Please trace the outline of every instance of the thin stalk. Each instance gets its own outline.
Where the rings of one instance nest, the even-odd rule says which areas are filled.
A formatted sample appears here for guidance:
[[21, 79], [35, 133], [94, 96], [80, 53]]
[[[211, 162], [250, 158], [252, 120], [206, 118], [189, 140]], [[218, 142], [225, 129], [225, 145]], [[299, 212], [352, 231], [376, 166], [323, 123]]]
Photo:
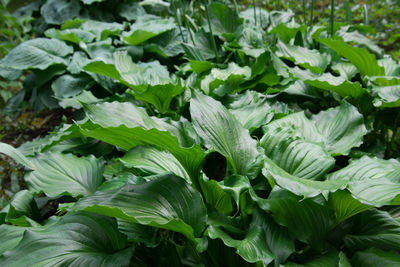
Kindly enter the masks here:
[[334, 34], [334, 0], [331, 0], [331, 7], [330, 20], [331, 36], [335, 35]]
[[192, 30], [188, 27], [189, 35], [194, 46], [196, 46], [195, 40], [193, 36]]
[[315, 0], [312, 0], [311, 5], [310, 21], [309, 23], [311, 27], [313, 24], [313, 14], [314, 8]]
[[176, 6], [176, 1], [171, 2], [173, 3], [173, 7], [175, 16], [176, 24], [177, 22], [178, 26], [182, 40], [182, 42], [186, 42], [185, 41], [181, 25], [180, 21], [178, 16], [181, 15], [177, 13], [179, 12], [177, 5]]
[[207, 1], [203, 1], [205, 2], [205, 6], [206, 16], [209, 28], [210, 34], [211, 39], [213, 48], [216, 57], [217, 63], [218, 61], [218, 56], [217, 49], [211, 25], [209, 13], [208, 9], [208, 5]]
[[238, 16], [239, 12], [237, 2], [236, 0], [233, 0], [235, 11]]
[[367, 4], [365, 4], [363, 5], [364, 13], [364, 24], [367, 25], [369, 24], [369, 19], [368, 8]]
[[351, 9], [350, 0], [347, 0], [345, 5], [346, 13], [346, 22], [347, 24], [351, 24]]
[[302, 0], [303, 14], [303, 15], [304, 24], [308, 24], [306, 22], [306, 9], [305, 0]]
[[257, 25], [257, 16], [256, 9], [255, 0], [253, 0], [253, 4], [254, 16], [255, 25]]

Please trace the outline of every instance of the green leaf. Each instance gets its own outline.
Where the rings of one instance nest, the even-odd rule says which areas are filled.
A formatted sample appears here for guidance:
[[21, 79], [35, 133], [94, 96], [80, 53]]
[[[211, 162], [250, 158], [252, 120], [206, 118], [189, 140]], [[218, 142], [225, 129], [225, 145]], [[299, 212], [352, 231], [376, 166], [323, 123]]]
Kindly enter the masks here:
[[90, 32], [79, 29], [72, 29], [58, 30], [54, 28], [51, 28], [45, 32], [45, 36], [49, 38], [55, 38], [64, 41], [68, 41], [77, 44], [82, 41], [83, 42], [88, 43], [92, 42], [95, 38], [96, 36]]
[[200, 184], [201, 188], [205, 201], [208, 205], [212, 205], [217, 211], [225, 215], [231, 214], [234, 208], [233, 205], [231, 196], [223, 190], [221, 186], [217, 181], [209, 179], [203, 175], [200, 179]]
[[367, 132], [366, 128], [364, 124], [363, 117], [354, 106], [344, 101], [343, 101], [339, 107], [331, 108], [325, 111], [322, 111], [311, 118], [315, 123], [319, 131], [326, 139], [325, 143], [328, 152], [334, 155], [346, 155], [350, 152], [351, 148], [360, 146], [363, 142], [363, 137]]
[[123, 2], [118, 5], [117, 10], [119, 16], [129, 21], [136, 20], [143, 16], [147, 14], [145, 10], [139, 3], [135, 2]]
[[208, 148], [213, 149], [225, 156], [236, 174], [246, 175], [252, 178], [257, 174], [260, 166], [260, 162], [258, 162], [259, 154], [256, 141], [250, 137], [248, 130], [244, 129], [238, 120], [219, 102], [207, 96], [197, 93], [195, 93], [190, 102], [190, 112], [196, 131], [203, 140], [205, 144]]
[[150, 19], [145, 17], [143, 18], [139, 18], [131, 27], [131, 31], [123, 33], [122, 38], [125, 42], [131, 45], [137, 45], [142, 43], [152, 38], [170, 30], [174, 29], [176, 26], [174, 20], [171, 18], [158, 18]]
[[205, 154], [200, 146], [196, 145], [183, 129], [187, 129], [190, 126], [186, 124], [169, 124], [164, 120], [148, 116], [143, 108], [139, 108], [128, 102], [124, 103], [113, 102], [94, 105], [85, 105], [84, 107], [89, 119], [96, 125], [81, 124], [82, 134], [101, 140], [119, 147], [127, 151], [137, 146], [150, 145], [154, 146], [159, 149], [168, 151], [179, 161], [191, 178], [195, 186], [197, 185], [197, 178], [201, 167], [205, 158]]
[[400, 162], [393, 159], [388, 160], [384, 160], [379, 158], [373, 157], [364, 156], [361, 158], [352, 160], [348, 166], [330, 174], [327, 177], [328, 180], [338, 180], [342, 179], [352, 181], [366, 181], [371, 179], [386, 178], [395, 177], [396, 173], [394, 172], [400, 168]]
[[217, 68], [213, 68], [209, 74], [201, 81], [201, 88], [208, 96], [211, 92], [219, 96], [223, 96], [229, 93], [239, 90], [239, 85], [248, 79], [251, 75], [251, 70], [248, 66], [242, 67], [233, 62], [228, 64], [227, 68], [223, 69]]
[[127, 51], [122, 51], [114, 53], [114, 65], [105, 63], [101, 61], [92, 62], [84, 66], [84, 70], [107, 76], [133, 89], [133, 91], [128, 91], [131, 93], [139, 100], [143, 100], [153, 105], [161, 112], [166, 112], [172, 99], [183, 92], [183, 87], [178, 83], [172, 80], [166, 66], [160, 65], [158, 61], [147, 63], [135, 64], [127, 54]]
[[307, 255], [306, 259], [301, 263], [303, 264], [294, 263], [290, 262], [284, 265], [284, 267], [321, 267], [319, 266], [334, 267], [338, 266], [341, 267], [351, 267], [350, 263], [349, 263], [347, 258], [343, 252], [339, 252], [339, 254], [335, 249], [331, 249], [327, 252], [320, 255], [312, 255], [311, 253], [312, 256]]
[[272, 159], [280, 168], [293, 175], [301, 178], [315, 180], [319, 180], [334, 166], [335, 161], [325, 149], [321, 145], [313, 143], [307, 140], [301, 139], [295, 135], [298, 131], [295, 127], [281, 128], [273, 128], [266, 128], [268, 129], [272, 129], [267, 131], [260, 141], [260, 145], [264, 148], [265, 154], [268, 158]]
[[44, 153], [31, 160], [36, 169], [25, 176], [25, 180], [33, 192], [44, 192], [47, 196], [54, 197], [66, 194], [74, 196], [87, 195], [93, 194], [103, 181], [102, 172], [103, 172], [102, 161], [92, 156], [88, 157], [78, 157], [71, 154]]
[[342, 61], [332, 66], [332, 69], [341, 76], [349, 80], [351, 80], [358, 72], [357, 68], [351, 63]]
[[399, 192], [400, 186], [398, 182], [399, 169], [400, 163], [393, 159], [389, 160], [385, 160], [377, 158], [371, 158], [367, 156], [364, 156], [360, 159], [354, 160], [346, 167], [328, 175], [327, 179], [331, 181], [349, 181], [348, 190], [352, 193], [353, 197], [365, 204], [373, 205], [379, 207], [385, 205], [396, 205], [400, 203], [400, 196]]
[[231, 96], [228, 107], [229, 110], [243, 126], [251, 132], [256, 129], [263, 125], [267, 124], [273, 117], [275, 111], [280, 111], [282, 110], [277, 110], [271, 101], [261, 94], [254, 91], [246, 90], [245, 93]]
[[5, 222], [20, 226], [31, 226], [32, 222], [30, 218], [39, 222], [42, 220], [39, 210], [31, 192], [27, 190], [21, 190], [15, 194], [12, 200], [9, 205], [8, 205], [0, 211], [0, 213], [6, 213]]
[[330, 59], [326, 54], [322, 54], [316, 50], [312, 50], [299, 46], [294, 46], [286, 44], [279, 40], [277, 44], [277, 55], [293, 62], [298, 65], [308, 69], [315, 73], [323, 73], [329, 63]]
[[311, 141], [318, 144], [318, 143], [323, 144], [324, 142], [324, 138], [318, 130], [314, 122], [310, 120], [305, 116], [304, 112], [298, 112], [286, 116], [277, 120], [275, 120], [263, 127], [264, 134], [270, 133], [274, 133], [278, 131], [283, 131], [279, 129], [297, 129], [293, 132], [288, 131], [287, 133], [292, 135], [294, 137], [299, 137], [305, 140]]
[[84, 90], [88, 89], [93, 85], [93, 81], [90, 77], [86, 76], [72, 75], [67, 74], [57, 78], [52, 84], [51, 86], [54, 93], [54, 96], [59, 99], [66, 98], [78, 95], [80, 93]]
[[118, 232], [117, 225], [114, 219], [99, 215], [81, 212], [64, 216], [60, 218], [58, 222], [43, 229], [33, 230], [26, 230], [21, 241], [15, 248], [4, 253], [0, 258], [0, 265], [5, 266], [43, 266], [48, 265], [53, 266], [60, 265], [71, 266], [69, 265], [109, 266], [115, 264], [115, 262], [122, 266], [128, 266], [133, 252], [133, 248], [126, 248], [127, 244], [126, 237]]
[[[165, 58], [178, 56], [184, 52], [182, 45], [182, 39], [179, 28], [175, 28], [155, 37], [149, 40], [144, 46], [145, 51], [159, 54], [160, 55]], [[183, 34], [187, 32], [182, 30]]]
[[9, 145], [5, 143], [1, 143], [0, 141], [0, 153], [2, 153], [10, 157], [16, 161], [18, 163], [24, 166], [25, 168], [33, 170], [35, 167], [30, 160], [23, 155], [20, 151]]
[[349, 250], [355, 251], [367, 249], [373, 247], [385, 250], [389, 250], [400, 251], [400, 222], [396, 220], [387, 212], [374, 209], [373, 210], [369, 210], [359, 214], [355, 218], [355, 223], [351, 232], [344, 237], [344, 242]]
[[253, 214], [253, 219], [243, 240], [238, 240], [233, 238], [221, 229], [213, 225], [210, 225], [207, 231], [209, 237], [213, 239], [220, 238], [226, 246], [237, 248], [235, 252], [248, 262], [254, 263], [257, 262], [261, 262], [267, 265], [274, 260], [276, 264], [283, 263], [288, 258], [290, 254], [294, 252], [294, 243], [290, 240], [287, 229], [278, 225], [265, 213], [258, 209], [254, 209]]
[[66, 21], [70, 19], [75, 19], [73, 18], [78, 17], [81, 10], [81, 6], [78, 0], [49, 0], [41, 7], [40, 12], [41, 16], [42, 16], [47, 24], [51, 24], [60, 25]]
[[375, 106], [384, 108], [387, 107], [399, 107], [400, 105], [400, 85], [393, 85], [391, 86], [374, 86], [372, 89], [373, 94], [377, 96], [376, 97], [373, 102]]
[[301, 198], [285, 190], [274, 188], [267, 199], [267, 204], [262, 208], [272, 212], [274, 219], [280, 224], [289, 228], [289, 232], [295, 236], [298, 239], [309, 244], [316, 249], [320, 251], [324, 249], [324, 239], [326, 235], [334, 226], [334, 217], [330, 210], [326, 208], [326, 206], [319, 204], [311, 199], [307, 199], [301, 200]]
[[176, 158], [170, 153], [165, 151], [161, 151], [152, 147], [137, 147], [132, 149], [121, 158], [119, 159], [126, 167], [130, 168], [134, 168], [148, 175], [162, 174], [166, 172], [172, 172], [177, 176], [181, 177], [190, 182], [190, 178], [186, 171]]
[[325, 73], [321, 75], [317, 75], [313, 73], [308, 70], [303, 70], [297, 67], [288, 69], [291, 75], [298, 79], [303, 80], [305, 83], [322, 90], [334, 92], [343, 97], [359, 98], [365, 93], [365, 89], [361, 85], [359, 82], [353, 82], [349, 81], [346, 77], [341, 76], [337, 77], [329, 73]]
[[337, 224], [355, 215], [371, 208], [372, 207], [363, 204], [352, 196], [347, 190], [339, 190], [334, 192], [329, 195], [329, 204], [335, 213]]
[[200, 194], [181, 178], [171, 174], [167, 174], [146, 183], [137, 185], [126, 185], [120, 189], [102, 192], [98, 191], [92, 196], [81, 199], [73, 209], [81, 209], [127, 220], [133, 222], [157, 227], [170, 230], [181, 233], [191, 240], [199, 236], [205, 227], [206, 219], [206, 209]]
[[68, 46], [63, 42], [55, 39], [37, 38], [35, 39], [26, 41], [19, 45], [15, 48], [5, 57], [0, 61], [0, 65], [19, 70], [23, 70], [31, 68], [39, 69], [43, 70], [54, 64], [62, 64], [67, 65], [68, 61], [63, 58], [73, 52], [72, 47]]
[[360, 48], [354, 47], [339, 39], [319, 39], [319, 42], [327, 46], [334, 51], [348, 60], [355, 65], [362, 75], [373, 76], [381, 76], [385, 75], [384, 68], [379, 66], [375, 56], [367, 51], [365, 48]]
[[11, 250], [17, 246], [21, 240], [25, 231], [28, 228], [24, 227], [14, 226], [11, 225], [3, 224], [1, 225], [0, 226], [0, 232], [2, 233], [0, 236], [0, 262], [1, 260], [1, 255], [6, 251]]
[[341, 189], [345, 189], [349, 183], [343, 180], [325, 181], [317, 181], [309, 180], [297, 177], [290, 174], [285, 171], [275, 164], [272, 160], [265, 156], [265, 167], [262, 172], [266, 178], [271, 179], [278, 185], [283, 188], [299, 196], [302, 196], [306, 198], [311, 198], [317, 196], [321, 194], [326, 195], [330, 192], [334, 192]]
[[400, 254], [396, 252], [390, 252], [384, 251], [374, 248], [370, 248], [370, 249], [363, 251], [356, 252], [353, 257], [351, 261], [354, 267], [355, 266], [371, 267], [378, 266], [390, 267], [391, 266], [400, 266]]
[[209, 11], [209, 16], [213, 33], [215, 35], [227, 37], [228, 40], [231, 40], [234, 36], [234, 35], [241, 23], [241, 21], [236, 12], [226, 4], [214, 2], [210, 4], [208, 9]]

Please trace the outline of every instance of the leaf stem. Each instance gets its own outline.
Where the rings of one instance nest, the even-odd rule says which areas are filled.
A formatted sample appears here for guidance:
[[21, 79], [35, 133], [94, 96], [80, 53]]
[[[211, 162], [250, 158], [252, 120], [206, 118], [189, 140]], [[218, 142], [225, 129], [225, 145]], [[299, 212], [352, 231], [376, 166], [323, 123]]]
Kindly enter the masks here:
[[311, 9], [309, 25], [312, 26], [313, 24], [313, 15], [315, 0], [312, 0], [311, 5]]
[[206, 16], [209, 28], [210, 34], [211, 39], [213, 48], [217, 62], [218, 62], [218, 56], [217, 49], [213, 33], [211, 25], [207, 1], [205, 1], [205, 6]]
[[331, 36], [331, 37], [334, 36], [334, 0], [331, 0], [331, 7], [330, 20]]

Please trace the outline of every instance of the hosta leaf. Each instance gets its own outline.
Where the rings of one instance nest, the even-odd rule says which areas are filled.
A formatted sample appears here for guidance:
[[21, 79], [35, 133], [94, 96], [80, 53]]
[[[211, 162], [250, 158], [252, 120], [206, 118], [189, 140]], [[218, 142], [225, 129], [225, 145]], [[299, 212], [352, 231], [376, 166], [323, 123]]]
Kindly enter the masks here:
[[372, 89], [373, 93], [377, 96], [374, 100], [374, 105], [378, 107], [399, 107], [400, 105], [400, 85], [394, 85], [390, 86], [385, 86], [373, 87]]
[[352, 196], [347, 190], [338, 190], [338, 191], [331, 193], [329, 197], [329, 204], [332, 208], [334, 210], [337, 222], [339, 223], [357, 214], [366, 210], [370, 209], [372, 207], [363, 204]]
[[299, 196], [304, 196], [305, 198], [309, 198], [317, 196], [321, 194], [326, 195], [330, 192], [334, 192], [338, 190], [346, 188], [348, 182], [343, 180], [327, 181], [317, 181], [309, 180], [301, 178], [291, 175], [275, 164], [272, 160], [265, 156], [265, 167], [262, 171], [265, 177], [272, 180], [281, 187]]
[[51, 28], [45, 32], [45, 36], [49, 38], [55, 38], [60, 40], [67, 41], [78, 44], [82, 41], [83, 42], [88, 43], [92, 42], [95, 38], [96, 36], [90, 32], [79, 29], [72, 29], [58, 30], [54, 28]]
[[400, 254], [397, 252], [392, 252], [384, 251], [374, 248], [370, 248], [370, 249], [363, 251], [356, 252], [353, 257], [351, 261], [352, 265], [357, 267], [358, 266], [368, 267], [381, 266], [387, 267], [394, 266], [400, 266]]
[[351, 148], [360, 146], [363, 141], [363, 137], [367, 132], [365, 125], [364, 127], [363, 117], [354, 106], [344, 101], [343, 101], [339, 107], [333, 108], [323, 111], [312, 117], [312, 119], [315, 123], [319, 131], [326, 139], [326, 147], [329, 152], [334, 155], [338, 155], [342, 154], [347, 155]]
[[46, 23], [59, 25], [70, 19], [72, 19], [79, 16], [79, 12], [81, 11], [81, 6], [78, 0], [49, 0], [41, 7], [40, 14], [44, 19]]
[[[12, 200], [9, 205], [8, 205], [0, 211], [0, 218], [2, 213], [6, 213], [5, 220], [8, 224], [9, 223], [20, 226], [31, 226], [31, 219], [35, 220], [39, 222], [42, 220], [39, 210], [31, 192], [27, 190], [22, 190], [15, 194]], [[1, 218], [0, 221], [1, 224]]]
[[276, 128], [273, 130], [268, 130], [260, 141], [260, 145], [264, 148], [265, 155], [274, 161], [280, 168], [293, 175], [305, 179], [318, 180], [334, 166], [335, 161], [325, 150], [321, 145], [313, 143], [309, 141], [294, 137], [295, 135], [296, 128]]
[[218, 183], [223, 190], [229, 194], [230, 194], [236, 203], [238, 210], [240, 207], [240, 203], [239, 203], [241, 195], [245, 192], [249, 190], [251, 187], [249, 180], [246, 176], [233, 175], [231, 176], [225, 177], [222, 181]]
[[259, 164], [258, 160], [259, 154], [256, 141], [250, 137], [248, 130], [244, 129], [238, 120], [219, 102], [207, 96], [197, 93], [196, 92], [190, 102], [190, 112], [196, 131], [203, 140], [205, 144], [208, 148], [213, 149], [225, 156], [236, 174], [246, 175], [253, 177], [258, 172]]
[[274, 113], [276, 109], [268, 99], [264, 96], [254, 91], [246, 90], [245, 93], [237, 95], [231, 96], [231, 100], [228, 106], [229, 111], [236, 117], [243, 126], [251, 132], [252, 130], [256, 129], [272, 120]]
[[197, 177], [201, 166], [204, 160], [205, 155], [200, 146], [194, 144], [183, 130], [189, 125], [172, 125], [160, 119], [148, 116], [144, 110], [129, 103], [121, 103], [115, 102], [113, 103], [106, 103], [95, 105], [85, 105], [85, 109], [88, 116], [95, 125], [81, 125], [83, 134], [117, 146], [125, 150], [129, 150], [136, 146], [151, 145], [161, 150], [165, 150], [169, 152], [180, 162], [195, 184], [197, 184]]
[[22, 70], [31, 68], [35, 68], [43, 70], [47, 68], [53, 64], [62, 64], [66, 65], [68, 61], [62, 57], [64, 57], [72, 53], [73, 51], [71, 47], [66, 45], [65, 43], [56, 39], [37, 38], [35, 39], [26, 41], [19, 45], [15, 48], [5, 57], [0, 61], [0, 65], [19, 70]]
[[321, 75], [317, 75], [307, 70], [303, 70], [297, 67], [289, 68], [289, 71], [295, 78], [303, 80], [305, 83], [317, 88], [328, 91], [331, 91], [336, 93], [343, 97], [348, 97], [357, 98], [363, 95], [365, 91], [359, 82], [353, 82], [349, 81], [346, 77], [341, 76], [337, 77], [329, 73], [325, 73]]
[[207, 179], [204, 175], [200, 179], [200, 184], [203, 195], [207, 204], [211, 206], [212, 204], [216, 210], [222, 214], [227, 215], [231, 214], [234, 208], [233, 205], [231, 196], [226, 192], [222, 188], [220, 184], [216, 181], [211, 179]]
[[354, 47], [339, 39], [319, 39], [319, 42], [327, 46], [334, 51], [348, 60], [357, 67], [361, 74], [369, 76], [380, 76], [385, 75], [384, 69], [380, 66], [379, 66], [375, 56], [367, 51], [365, 48], [360, 48]]
[[363, 156], [361, 159], [352, 160], [348, 166], [330, 174], [327, 177], [328, 180], [337, 180], [341, 179], [353, 181], [364, 181], [372, 179], [385, 178], [397, 178], [390, 174], [395, 174], [395, 171], [400, 168], [400, 162], [393, 159], [389, 160], [384, 160], [379, 158], [373, 157]]
[[156, 107], [160, 112], [166, 112], [173, 98], [183, 92], [182, 86], [171, 79], [165, 66], [160, 65], [158, 61], [147, 63], [135, 64], [125, 51], [114, 53], [114, 65], [100, 61], [92, 62], [84, 66], [84, 70], [107, 76], [133, 89], [132, 93], [136, 98], [150, 103]]
[[117, 218], [118, 227], [119, 231], [126, 235], [127, 235], [129, 243], [130, 242], [138, 242], [146, 244], [148, 246], [156, 246], [157, 244], [155, 238], [156, 240], [156, 229], [152, 227], [139, 224], [131, 222], [126, 220], [120, 219]]
[[212, 225], [207, 230], [209, 237], [213, 239], [219, 238], [223, 241], [225, 245], [236, 248], [236, 253], [249, 262], [260, 262], [267, 264], [275, 260], [276, 265], [277, 264], [284, 262], [290, 254], [294, 252], [294, 245], [290, 239], [288, 234], [287, 229], [278, 225], [265, 213], [256, 208], [253, 212], [253, 220], [243, 240], [238, 240], [233, 238], [223, 231], [222, 229]]
[[223, 96], [234, 91], [239, 89], [238, 86], [249, 78], [251, 74], [251, 70], [248, 66], [242, 67], [238, 66], [236, 63], [230, 62], [227, 68], [223, 69], [217, 68], [213, 68], [209, 74], [201, 81], [201, 88], [207, 95], [213, 93], [219, 96]]
[[367, 48], [371, 51], [378, 55], [384, 54], [383, 53], [383, 49], [381, 48], [377, 45], [371, 40], [362, 34], [358, 31], [346, 31], [348, 30], [348, 26], [344, 26], [346, 27], [343, 27], [338, 31], [335, 33], [339, 36], [342, 37], [344, 41], [348, 43], [351, 42], [358, 44]]
[[68, 266], [72, 265], [83, 266], [108, 266], [113, 265], [116, 261], [121, 266], [129, 266], [130, 258], [133, 252], [133, 248], [126, 248], [127, 244], [126, 237], [118, 232], [116, 223], [114, 219], [99, 215], [81, 212], [64, 216], [60, 218], [58, 222], [43, 229], [33, 230], [26, 230], [21, 241], [15, 248], [4, 253], [0, 258], [0, 265], [13, 267], [14, 266]]
[[345, 254], [343, 252], [339, 252], [339, 253], [334, 249], [330, 249], [329, 251], [321, 255], [319, 255], [311, 257], [305, 257], [309, 259], [306, 259], [305, 262], [300, 263], [302, 264], [289, 262], [289, 263], [282, 265], [285, 267], [317, 267], [321, 266], [332, 267], [336, 266], [343, 267], [351, 267], [351, 265]]
[[310, 120], [305, 116], [304, 112], [296, 112], [298, 113], [291, 114], [277, 120], [275, 120], [263, 127], [263, 130], [265, 134], [269, 133], [273, 133], [279, 131], [279, 129], [292, 129], [296, 129], [296, 132], [288, 132], [294, 137], [299, 137], [303, 139], [311, 141], [315, 143], [324, 143], [324, 138], [318, 130], [314, 122]]
[[1, 260], [1, 255], [6, 251], [11, 250], [16, 247], [21, 240], [25, 231], [28, 228], [24, 227], [14, 226], [5, 224], [1, 224], [3, 225], [0, 225], [0, 232], [2, 233], [0, 236], [0, 262]]
[[190, 59], [198, 61], [207, 61], [207, 59], [210, 59], [215, 57], [215, 53], [213, 49], [212, 42], [212, 40], [210, 34], [206, 32], [202, 29], [199, 29], [194, 35], [194, 44], [193, 42], [189, 43], [182, 43], [186, 56]]
[[31, 160], [35, 167], [34, 171], [30, 172], [25, 176], [25, 180], [33, 192], [44, 192], [47, 196], [54, 197], [65, 194], [69, 194], [73, 196], [85, 195], [89, 195], [93, 194], [103, 181], [102, 172], [102, 162], [94, 157], [78, 157], [71, 154], [46, 153], [38, 156]]
[[384, 160], [365, 156], [360, 159], [352, 161], [348, 166], [327, 176], [328, 181], [338, 180], [340, 181], [347, 180], [349, 184], [348, 189], [354, 197], [363, 203], [376, 206], [391, 205], [396, 205], [400, 203], [400, 184], [398, 180], [400, 163], [394, 159], [390, 160]]
[[237, 30], [241, 22], [236, 12], [226, 4], [214, 2], [215, 3], [210, 4], [208, 8], [211, 25], [212, 30], [215, 35], [227, 36], [230, 41], [234, 36], [234, 34]]
[[175, 28], [155, 37], [148, 41], [145, 45], [145, 51], [156, 53], [160, 55], [165, 58], [174, 57], [184, 52], [182, 45], [182, 39], [179, 28]]
[[116, 22], [110, 23], [101, 21], [91, 20], [86, 20], [80, 27], [81, 30], [92, 33], [96, 36], [96, 40], [98, 41], [105, 40], [110, 36], [115, 36], [122, 32], [124, 28], [124, 25], [119, 23], [114, 23]]
[[84, 90], [86, 90], [90, 88], [93, 84], [94, 83], [92, 79], [88, 76], [84, 76], [72, 75], [67, 74], [57, 78], [52, 84], [51, 86], [54, 93], [54, 96], [59, 99], [66, 98], [78, 95], [80, 93]]
[[177, 176], [181, 177], [190, 182], [190, 178], [186, 171], [179, 162], [173, 155], [168, 152], [158, 150], [152, 147], [137, 147], [130, 150], [124, 157], [120, 158], [120, 160], [126, 167], [130, 168], [134, 168], [139, 170], [149, 175], [160, 174], [167, 172], [172, 172]]
[[167, 174], [146, 183], [137, 185], [126, 185], [120, 189], [103, 192], [98, 191], [93, 196], [81, 199], [73, 209], [81, 209], [127, 220], [133, 222], [162, 228], [181, 233], [193, 241], [195, 237], [199, 237], [205, 226], [206, 220], [206, 209], [202, 200], [200, 193], [196, 191], [184, 180], [172, 174]]
[[330, 60], [328, 56], [324, 54], [319, 53], [319, 51], [315, 50], [311, 50], [303, 47], [286, 44], [281, 41], [278, 41], [277, 46], [277, 55], [284, 58], [294, 62], [296, 64], [305, 68], [309, 69], [315, 73], [323, 73], [328, 64]]
[[392, 58], [388, 56], [386, 56], [383, 58], [378, 60], [378, 64], [384, 68], [386, 76], [399, 76], [400, 72], [400, 67], [396, 61]]
[[131, 45], [137, 45], [143, 43], [149, 39], [161, 34], [167, 31], [174, 29], [176, 26], [174, 20], [171, 18], [158, 18], [150, 19], [146, 18], [139, 18], [131, 27], [131, 31], [123, 33], [123, 40]]
[[[277, 143], [267, 138], [265, 134], [262, 140], [261, 138], [261, 146], [265, 149], [266, 155], [276, 163], [280, 167], [292, 175], [305, 179], [318, 180], [335, 165], [335, 160], [319, 145], [308, 142], [303, 140], [287, 139], [277, 144]], [[282, 134], [281, 132], [277, 132], [276, 135]]]
[[309, 244], [318, 250], [322, 250], [324, 246], [324, 239], [328, 231], [330, 231], [334, 226], [334, 216], [329, 209], [311, 199], [307, 199], [303, 200], [299, 197], [285, 190], [279, 189], [273, 189], [267, 200], [267, 204], [262, 208], [272, 212], [274, 219], [280, 224], [289, 228], [289, 232], [293, 234], [298, 239]]
[[379, 207], [386, 205], [400, 205], [400, 183], [397, 181], [391, 181], [385, 178], [381, 178], [379, 179], [373, 179], [360, 181], [349, 184], [348, 189], [353, 195], [355, 198], [368, 205], [373, 205]]
[[351, 63], [342, 61], [332, 66], [332, 69], [341, 76], [347, 78], [345, 79], [351, 80], [358, 72], [357, 68]]
[[389, 250], [400, 251], [400, 222], [396, 220], [387, 212], [374, 209], [358, 214], [355, 218], [355, 223], [352, 231], [343, 238], [347, 248], [353, 251], [363, 250], [372, 247], [379, 248], [385, 250]]
[[5, 143], [0, 143], [0, 153], [2, 153], [12, 158], [18, 163], [24, 166], [25, 168], [30, 169], [34, 169], [35, 167], [28, 158], [25, 157], [20, 151], [9, 145]]
[[129, 21], [136, 20], [141, 17], [147, 14], [146, 13], [145, 9], [138, 3], [136, 2], [124, 2], [120, 4], [119, 4], [117, 9], [119, 16]]

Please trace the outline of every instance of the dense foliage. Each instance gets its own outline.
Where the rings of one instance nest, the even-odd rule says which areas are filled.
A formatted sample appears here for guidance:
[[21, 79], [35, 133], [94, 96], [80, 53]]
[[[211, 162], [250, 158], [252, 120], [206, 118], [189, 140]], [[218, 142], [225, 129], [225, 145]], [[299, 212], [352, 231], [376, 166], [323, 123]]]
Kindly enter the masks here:
[[40, 15], [31, 29], [44, 36], [22, 42], [0, 60], [0, 75], [10, 81], [25, 77], [23, 89], [9, 99], [3, 111], [10, 114], [28, 105], [36, 109], [62, 110], [74, 116], [63, 117], [63, 123], [46, 136], [15, 147], [0, 142], [0, 150], [25, 168], [24, 179], [26, 188], [18, 192], [0, 211], [0, 266], [193, 266], [400, 266], [400, 260], [400, 143], [400, 63], [371, 40], [372, 27], [362, 24], [328, 23], [313, 26], [297, 23], [291, 10], [271, 10], [255, 7], [245, 7], [229, 1], [160, 1], [47, 0], [33, 3], [17, 12], [29, 17]]

